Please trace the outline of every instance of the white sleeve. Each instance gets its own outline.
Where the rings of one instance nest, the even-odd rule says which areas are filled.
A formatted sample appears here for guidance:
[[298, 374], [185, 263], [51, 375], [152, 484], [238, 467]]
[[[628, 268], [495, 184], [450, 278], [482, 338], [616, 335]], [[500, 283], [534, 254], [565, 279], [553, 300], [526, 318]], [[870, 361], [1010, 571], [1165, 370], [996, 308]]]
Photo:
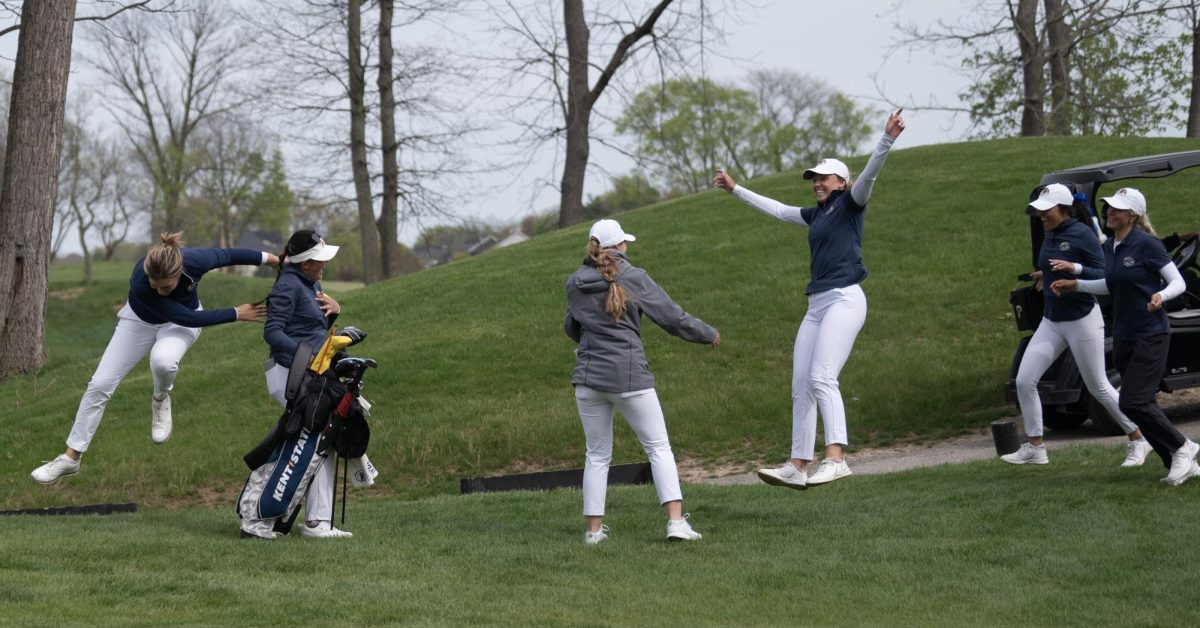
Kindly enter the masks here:
[[1106, 279], [1102, 278], [1101, 279], [1083, 280], [1077, 280], [1076, 286], [1078, 291], [1092, 294], [1107, 295], [1109, 292]]
[[876, 148], [863, 170], [853, 184], [850, 191], [851, 197], [859, 207], [865, 207], [868, 201], [875, 181], [886, 159], [887, 154], [896, 139], [885, 133]]
[[783, 221], [804, 225], [808, 224], [802, 216], [802, 208], [786, 205], [753, 192], [736, 184], [732, 193], [744, 202], [765, 214]]
[[1185, 289], [1185, 282], [1174, 263], [1169, 262], [1159, 270], [1160, 274], [1167, 283], [1166, 287], [1159, 291], [1164, 302], [1172, 299], [1183, 293]]
[[262, 252], [261, 256], [261, 260], [259, 265], [264, 265], [267, 263], [268, 259], [268, 253], [264, 252]]

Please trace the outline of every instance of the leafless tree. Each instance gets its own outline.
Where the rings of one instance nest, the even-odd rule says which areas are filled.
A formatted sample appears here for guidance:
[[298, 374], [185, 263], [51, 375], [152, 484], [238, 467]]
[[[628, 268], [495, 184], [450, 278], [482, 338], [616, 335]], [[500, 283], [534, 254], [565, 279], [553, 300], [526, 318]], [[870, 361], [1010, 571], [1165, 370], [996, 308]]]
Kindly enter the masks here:
[[[283, 129], [303, 129], [303, 135], [291, 133], [289, 139], [310, 153], [304, 162], [321, 165], [311, 169], [306, 182], [322, 190], [316, 196], [351, 195], [358, 209], [364, 273], [369, 282], [393, 274], [397, 232], [401, 222], [448, 214], [447, 199], [465, 196], [459, 184], [450, 192], [439, 191], [437, 185], [472, 172], [458, 146], [474, 128], [461, 115], [462, 106], [446, 99], [445, 93], [463, 81], [463, 70], [445, 49], [393, 42], [411, 26], [427, 25], [454, 11], [459, 3], [447, 0], [366, 3], [359, 0], [339, 2], [316, 0], [268, 0], [244, 11], [246, 21], [255, 27], [261, 57], [269, 69], [259, 82]], [[376, 198], [381, 208], [376, 219]], [[374, 72], [376, 81], [366, 80]]]
[[114, 119], [135, 149], [138, 159], [155, 184], [157, 210], [151, 221], [151, 230], [179, 231], [189, 226], [183, 211], [186, 192], [200, 166], [194, 152], [197, 135], [207, 120], [244, 105], [245, 97], [234, 88], [238, 75], [246, 69], [245, 45], [224, 2], [195, 2], [187, 11], [171, 16], [149, 16], [135, 13], [121, 15], [93, 37], [94, 56], [88, 61], [101, 73], [109, 90], [108, 99], [115, 107]]
[[124, 242], [137, 219], [131, 191], [137, 182], [138, 174], [131, 171], [128, 152], [121, 149], [119, 140], [106, 138], [96, 133], [87, 113], [90, 101], [83, 97], [73, 101], [64, 132], [56, 215], [60, 221], [58, 225], [60, 239], [72, 226], [84, 261], [84, 283], [92, 283], [93, 254], [88, 241], [99, 237], [103, 259], [109, 259], [117, 247]]
[[[562, 0], [560, 18], [557, 14], [560, 3], [552, 0], [498, 0], [492, 12], [511, 42], [512, 55], [506, 59], [510, 71], [503, 81], [529, 90], [516, 96], [512, 110], [531, 110], [531, 115], [515, 121], [523, 128], [517, 143], [527, 149], [548, 141], [562, 142], [559, 225], [563, 227], [578, 223], [582, 219], [584, 183], [588, 167], [595, 118], [606, 116], [597, 113], [597, 104], [610, 87], [630, 95], [643, 78], [654, 73], [660, 81], [689, 64], [703, 47], [706, 32], [710, 43], [723, 35], [709, 16], [722, 10], [714, 0], [708, 3], [670, 0], [594, 2], [588, 9], [582, 0]], [[588, 76], [594, 71], [594, 83]]]
[[40, 0], [23, 4], [8, 123], [6, 154], [0, 196], [0, 342], [15, 359], [0, 360], [0, 379], [37, 370], [45, 363], [44, 322], [48, 277], [50, 242], [57, 189], [57, 178], [72, 42], [75, 0]]

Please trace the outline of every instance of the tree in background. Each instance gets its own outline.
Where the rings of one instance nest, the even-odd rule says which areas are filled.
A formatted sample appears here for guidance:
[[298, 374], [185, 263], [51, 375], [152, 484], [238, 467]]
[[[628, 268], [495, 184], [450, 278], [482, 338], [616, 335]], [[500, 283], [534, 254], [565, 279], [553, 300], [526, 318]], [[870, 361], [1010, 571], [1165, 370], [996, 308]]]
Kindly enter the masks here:
[[150, 231], [178, 231], [189, 227], [188, 219], [181, 210], [189, 187], [200, 168], [196, 146], [203, 124], [244, 104], [244, 96], [234, 89], [238, 74], [246, 69], [245, 38], [240, 36], [224, 2], [190, 2], [188, 10], [159, 17], [133, 13], [120, 16], [110, 26], [93, 37], [89, 62], [100, 72], [111, 91], [114, 119], [135, 149], [138, 159], [153, 181], [156, 197]]
[[396, 248], [399, 225], [409, 220], [448, 216], [448, 199], [466, 196], [469, 186], [459, 184], [459, 178], [468, 172], [461, 139], [472, 130], [460, 114], [466, 107], [446, 100], [446, 90], [463, 81], [464, 71], [444, 48], [394, 44], [406, 27], [429, 22], [458, 10], [460, 4], [449, 0], [421, 0], [406, 2], [329, 2], [325, 0], [268, 0], [243, 6], [243, 19], [255, 29], [255, 40], [263, 70], [257, 84], [271, 110], [281, 121], [281, 134], [306, 150], [306, 165], [292, 175], [322, 198], [345, 197], [353, 202], [357, 212], [356, 226], [361, 247], [367, 251], [361, 272], [369, 283], [402, 271], [389, 260], [401, 254]]
[[[633, 173], [617, 177], [613, 181], [612, 189], [589, 199], [584, 208], [584, 219], [593, 221], [652, 204], [662, 200], [663, 196], [645, 177], [638, 173]], [[529, 230], [526, 234], [533, 234]]]
[[712, 169], [725, 166], [740, 176], [750, 178], [810, 165], [822, 157], [855, 154], [871, 131], [867, 118], [873, 113], [817, 79], [786, 70], [762, 70], [749, 74], [750, 90], [705, 79], [678, 79], [644, 90], [636, 96], [617, 122], [617, 131], [636, 138], [638, 160], [674, 193], [703, 191], [710, 186]]
[[248, 120], [227, 115], [212, 119], [199, 139], [197, 149], [199, 165], [190, 200], [203, 210], [196, 221], [197, 231], [207, 234], [216, 246], [225, 247], [233, 246], [239, 236], [250, 229], [262, 229], [286, 238], [293, 195], [288, 184], [281, 153], [258, 127]]
[[40, 0], [23, 4], [8, 123], [7, 139], [0, 197], [0, 343], [14, 359], [0, 360], [0, 380], [19, 374], [35, 371], [45, 363], [44, 324], [49, 264], [49, 253], [55, 202], [75, 12], [75, 0]]
[[1190, 44], [1190, 63], [1191, 69], [1189, 81], [1189, 102], [1186, 129], [1186, 138], [1200, 138], [1200, 1], [1190, 0], [1183, 3], [1169, 14], [1184, 26], [1185, 32], [1181, 37], [1181, 43], [1186, 49]]
[[961, 59], [960, 70], [971, 78], [971, 85], [960, 95], [966, 108], [927, 106], [969, 112], [974, 135], [983, 137], [1095, 134], [1145, 134], [1177, 124], [1182, 108], [1178, 97], [1194, 81], [1181, 60], [1195, 35], [1191, 31], [1180, 38], [1169, 35], [1167, 15], [1196, 4], [1195, 0], [1091, 0], [1072, 3], [1064, 0], [979, 0], [970, 17], [953, 26], [940, 21], [930, 25], [896, 24], [901, 35], [895, 48], [947, 47], [955, 52], [949, 57]]
[[559, 227], [577, 224], [583, 217], [583, 189], [589, 162], [593, 127], [600, 98], [611, 88], [622, 93], [653, 75], [664, 81], [668, 73], [692, 66], [695, 54], [704, 49], [705, 33], [718, 40], [721, 36], [708, 15], [723, 12], [719, 1], [698, 4], [661, 0], [650, 3], [597, 1], [588, 9], [582, 0], [563, 0], [561, 18], [553, 14], [555, 2], [504, 0], [493, 11], [502, 31], [508, 36], [513, 52], [507, 62], [510, 72], [504, 79], [504, 88], [529, 89], [515, 98], [521, 108], [531, 107], [531, 116], [519, 122], [523, 130], [516, 143], [528, 152], [547, 141], [561, 142], [562, 153], [555, 156], [561, 160]]
[[59, 176], [58, 215], [63, 217], [58, 226], [61, 238], [72, 226], [82, 253], [84, 267], [83, 280], [86, 285], [92, 282], [93, 252], [89, 246], [89, 236], [99, 238], [101, 242], [100, 254], [106, 261], [126, 239], [136, 219], [132, 190], [139, 176], [131, 170], [129, 157], [115, 141], [95, 135], [87, 119], [86, 100], [76, 100], [65, 126]]

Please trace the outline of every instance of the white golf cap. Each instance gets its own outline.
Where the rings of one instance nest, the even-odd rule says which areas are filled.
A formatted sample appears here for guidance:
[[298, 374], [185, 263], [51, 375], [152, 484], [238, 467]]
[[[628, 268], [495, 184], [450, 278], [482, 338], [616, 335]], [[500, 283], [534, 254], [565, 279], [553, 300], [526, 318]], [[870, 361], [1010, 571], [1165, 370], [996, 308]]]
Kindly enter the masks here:
[[1131, 211], [1139, 216], [1144, 216], [1147, 211], [1147, 207], [1145, 197], [1140, 191], [1135, 188], [1127, 188], [1119, 188], [1114, 195], [1101, 199], [1111, 207], [1118, 209]]
[[1042, 189], [1038, 198], [1031, 202], [1028, 206], [1039, 211], [1045, 211], [1059, 205], [1067, 206], [1071, 206], [1074, 201], [1073, 195], [1064, 184], [1054, 183], [1046, 186]]
[[589, 231], [589, 239], [596, 239], [602, 248], [607, 248], [616, 246], [625, 241], [635, 241], [636, 239], [633, 235], [625, 233], [617, 221], [610, 219], [605, 219], [595, 222]]
[[290, 263], [299, 263], [310, 260], [317, 261], [329, 261], [336, 255], [340, 247], [332, 245], [327, 245], [321, 237], [316, 244], [307, 250], [297, 254], [288, 256], [286, 260]]
[[829, 158], [820, 160], [815, 166], [804, 171], [802, 175], [804, 179], [809, 180], [813, 179], [816, 175], [835, 175], [844, 180], [848, 181], [850, 177], [848, 168], [841, 160]]

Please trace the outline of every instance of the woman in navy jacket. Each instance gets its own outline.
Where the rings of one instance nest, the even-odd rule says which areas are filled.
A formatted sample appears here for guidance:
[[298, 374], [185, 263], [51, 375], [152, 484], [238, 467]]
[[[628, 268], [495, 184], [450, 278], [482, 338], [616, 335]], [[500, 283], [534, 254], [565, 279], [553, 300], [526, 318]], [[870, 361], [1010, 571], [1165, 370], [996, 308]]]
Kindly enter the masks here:
[[[291, 236], [281, 256], [280, 271], [267, 301], [267, 319], [264, 328], [264, 339], [270, 347], [270, 356], [264, 365], [268, 392], [281, 406], [286, 407], [286, 384], [294, 353], [301, 343], [306, 342], [316, 349], [322, 345], [329, 330], [340, 312], [340, 304], [321, 290], [320, 280], [327, 262], [335, 256], [339, 247], [326, 244], [320, 234], [310, 230], [299, 230]], [[303, 536], [323, 538], [350, 538], [353, 534], [332, 526], [332, 515], [335, 466], [323, 463], [312, 479], [305, 507], [306, 525], [300, 529]]]
[[135, 264], [131, 278], [127, 304], [118, 312], [118, 324], [82, 399], [64, 453], [33, 471], [30, 477], [41, 484], [52, 484], [60, 478], [78, 474], [82, 454], [86, 451], [103, 416], [106, 405], [119, 384], [134, 366], [149, 353], [153, 385], [151, 438], [156, 443], [165, 442], [172, 433], [172, 422], [170, 394], [182, 357], [199, 336], [201, 327], [237, 321], [253, 321], [265, 314], [265, 306], [250, 304], [214, 310], [202, 309], [197, 288], [203, 275], [212, 269], [236, 265], [278, 265], [279, 259], [272, 254], [249, 249], [183, 248], [182, 233], [163, 233], [160, 242]]
[[1104, 244], [1103, 278], [1087, 280], [1059, 279], [1050, 286], [1055, 293], [1066, 294], [1075, 291], [1112, 295], [1113, 310], [1113, 360], [1122, 377], [1122, 388], [1119, 395], [1119, 408], [1139, 426], [1169, 472], [1162, 480], [1169, 485], [1179, 485], [1200, 474], [1200, 468], [1195, 461], [1200, 446], [1184, 437], [1171, 423], [1156, 403], [1156, 395], [1166, 364], [1170, 339], [1170, 325], [1162, 304], [1184, 292], [1184, 281], [1149, 222], [1144, 194], [1134, 188], [1120, 188], [1113, 196], [1105, 197], [1107, 225], [1115, 236]]
[[[847, 421], [838, 379], [865, 320], [867, 308], [866, 296], [859, 284], [867, 277], [861, 246], [867, 205], [876, 178], [894, 142], [906, 127], [900, 109], [888, 116], [883, 136], [858, 179], [851, 183], [848, 167], [838, 159], [824, 159], [802, 175], [811, 182], [817, 206], [808, 208], [788, 206], [738, 186], [724, 170], [717, 171], [713, 185], [726, 190], [761, 212], [780, 220], [808, 227], [811, 279], [806, 288], [809, 306], [796, 336], [793, 353], [792, 402], [792, 441], [789, 460], [777, 468], [759, 469], [758, 476], [767, 483], [801, 490], [852, 475], [842, 451], [848, 444]], [[815, 473], [807, 474], [814, 457], [818, 407], [824, 422], [825, 456]]]
[[1040, 219], [1045, 235], [1035, 275], [1044, 292], [1044, 316], [1025, 351], [1016, 378], [1016, 390], [1028, 440], [1018, 451], [1001, 457], [1003, 461], [1012, 464], [1048, 464], [1049, 460], [1045, 449], [1042, 407], [1037, 385], [1042, 376], [1064, 350], [1069, 347], [1085, 385], [1094, 398], [1119, 422], [1129, 439], [1122, 467], [1140, 466], [1152, 448], [1135, 424], [1120, 411], [1117, 392], [1107, 379], [1104, 358], [1104, 320], [1093, 296], [1085, 294], [1066, 294], [1059, 296], [1050, 287], [1055, 280], [1075, 277], [1098, 278], [1103, 276], [1103, 257], [1097, 233], [1086, 224], [1072, 216], [1075, 200], [1069, 189], [1056, 182], [1043, 188], [1038, 198], [1028, 204], [1027, 211]]

